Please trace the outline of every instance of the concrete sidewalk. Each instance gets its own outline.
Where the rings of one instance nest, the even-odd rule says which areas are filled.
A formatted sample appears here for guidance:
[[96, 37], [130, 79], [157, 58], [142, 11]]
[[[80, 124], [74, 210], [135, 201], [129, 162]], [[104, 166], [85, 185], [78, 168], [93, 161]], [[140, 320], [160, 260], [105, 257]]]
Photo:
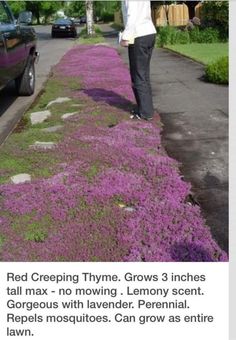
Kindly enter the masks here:
[[228, 250], [228, 87], [203, 82], [204, 67], [197, 63], [165, 50], [154, 50], [151, 70], [154, 99], [154, 104], [161, 116], [161, 120], [164, 125], [163, 130], [163, 143], [169, 155], [180, 161], [182, 165], [181, 170], [186, 180], [191, 182], [194, 195], [201, 206], [205, 217], [213, 235], [224, 250]]
[[[176, 159], [182, 164], [181, 171], [186, 181], [191, 181], [194, 198], [199, 202], [213, 236], [224, 250], [228, 251], [228, 87], [207, 83], [203, 80], [204, 66], [191, 60], [164, 49], [154, 49], [151, 66], [151, 75], [154, 105], [161, 118], [163, 125], [162, 141], [165, 148], [170, 156]], [[124, 61], [128, 63], [127, 50], [117, 46], [113, 31], [105, 28], [107, 41], [112, 47], [116, 46]]]

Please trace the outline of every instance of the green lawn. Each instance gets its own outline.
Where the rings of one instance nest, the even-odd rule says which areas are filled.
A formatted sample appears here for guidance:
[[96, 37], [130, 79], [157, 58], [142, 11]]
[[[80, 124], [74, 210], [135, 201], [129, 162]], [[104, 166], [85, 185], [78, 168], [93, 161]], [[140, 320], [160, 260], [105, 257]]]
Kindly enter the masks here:
[[96, 25], [95, 26], [95, 35], [91, 37], [87, 36], [87, 32], [86, 28], [83, 28], [80, 33], [79, 36], [78, 42], [81, 44], [91, 44], [104, 43], [105, 41], [105, 37], [104, 39], [103, 34], [100, 28]]
[[183, 55], [191, 58], [195, 60], [204, 64], [207, 64], [213, 62], [219, 58], [224, 56], [228, 56], [228, 43], [213, 43], [209, 44], [203, 43], [193, 43], [189, 44], [185, 44], [171, 45], [164, 46], [167, 48]]

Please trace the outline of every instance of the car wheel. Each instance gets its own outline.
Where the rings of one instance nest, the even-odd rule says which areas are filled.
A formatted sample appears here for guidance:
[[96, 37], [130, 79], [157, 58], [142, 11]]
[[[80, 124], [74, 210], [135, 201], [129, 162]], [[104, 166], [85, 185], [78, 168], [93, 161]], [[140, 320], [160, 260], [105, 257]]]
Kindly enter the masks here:
[[51, 33], [51, 37], [54, 38], [56, 37], [55, 33]]
[[15, 79], [16, 88], [17, 92], [19, 95], [28, 96], [33, 94], [35, 89], [35, 73], [34, 60], [32, 56], [30, 55], [27, 62], [26, 66], [23, 72], [19, 77]]

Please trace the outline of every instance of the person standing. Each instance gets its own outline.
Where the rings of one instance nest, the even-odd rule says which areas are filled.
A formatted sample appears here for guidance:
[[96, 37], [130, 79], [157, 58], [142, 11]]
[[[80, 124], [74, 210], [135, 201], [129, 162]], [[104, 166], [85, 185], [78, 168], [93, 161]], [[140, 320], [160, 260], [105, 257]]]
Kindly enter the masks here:
[[129, 62], [132, 85], [133, 90], [137, 105], [136, 109], [132, 111], [131, 118], [150, 120], [153, 116], [154, 112], [150, 79], [150, 64], [152, 52], [155, 44], [156, 30], [151, 18], [151, 5], [149, 0], [140, 1], [128, 0], [122, 1], [122, 11], [125, 28], [121, 36], [120, 46], [128, 47]]

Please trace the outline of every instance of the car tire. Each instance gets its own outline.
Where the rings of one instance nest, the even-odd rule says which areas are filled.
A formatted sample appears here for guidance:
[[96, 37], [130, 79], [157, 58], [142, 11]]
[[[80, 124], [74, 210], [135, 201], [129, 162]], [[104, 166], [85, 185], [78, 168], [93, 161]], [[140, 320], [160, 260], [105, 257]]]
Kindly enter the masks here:
[[56, 37], [55, 33], [51, 33], [51, 38], [55, 38]]
[[15, 79], [16, 90], [17, 90], [18, 95], [27, 96], [29, 96], [33, 94], [35, 89], [35, 74], [34, 59], [32, 55], [31, 54], [28, 58], [28, 59], [27, 63], [23, 72], [19, 77]]

